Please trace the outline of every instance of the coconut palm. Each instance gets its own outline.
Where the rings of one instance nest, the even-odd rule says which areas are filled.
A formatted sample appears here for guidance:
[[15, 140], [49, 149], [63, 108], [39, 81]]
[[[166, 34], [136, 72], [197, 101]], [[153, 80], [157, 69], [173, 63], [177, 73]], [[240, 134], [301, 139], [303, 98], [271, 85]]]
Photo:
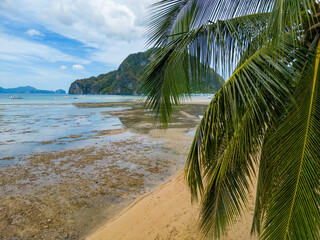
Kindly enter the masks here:
[[196, 85], [203, 88], [209, 84], [205, 74], [212, 68], [223, 76], [226, 80], [223, 86], [215, 95], [208, 107], [197, 129], [185, 167], [185, 175], [194, 200], [200, 199], [200, 226], [205, 238], [219, 239], [225, 232], [228, 225], [241, 216], [242, 211], [246, 208], [248, 192], [254, 176], [258, 179], [252, 231], [262, 239], [320, 239], [320, 197], [319, 193], [320, 181], [320, 82], [319, 58], [320, 50], [320, 18], [318, 1], [314, 0], [162, 0], [152, 6], [150, 23], [147, 34], [150, 44], [157, 48], [157, 53], [143, 77], [141, 90], [145, 93], [146, 106], [152, 109], [154, 116], [166, 125], [169, 121], [175, 108], [184, 99], [190, 96], [191, 85]]

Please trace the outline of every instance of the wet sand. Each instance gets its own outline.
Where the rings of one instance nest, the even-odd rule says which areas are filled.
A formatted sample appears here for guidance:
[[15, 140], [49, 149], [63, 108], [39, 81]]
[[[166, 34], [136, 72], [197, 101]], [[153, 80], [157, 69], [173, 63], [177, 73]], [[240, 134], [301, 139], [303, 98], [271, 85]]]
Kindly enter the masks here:
[[[73, 142], [74, 146], [80, 145], [75, 149], [46, 152], [30, 155], [20, 155], [16, 164], [0, 168], [0, 238], [5, 239], [83, 239], [121, 211], [136, 198], [149, 191], [175, 174], [183, 165], [185, 161], [185, 155], [188, 150], [192, 137], [189, 132], [194, 130], [199, 120], [198, 115], [204, 112], [205, 106], [186, 105], [182, 106], [181, 111], [176, 114], [169, 130], [154, 130], [148, 114], [142, 111], [140, 106], [130, 104], [127, 110], [109, 112], [107, 116], [118, 117], [124, 126], [122, 129], [99, 131], [86, 137], [97, 143], [89, 146], [82, 146], [83, 135], [71, 135], [62, 142]], [[113, 141], [103, 142], [100, 137], [112, 137]], [[56, 144], [48, 141], [40, 143], [45, 145]], [[106, 106], [99, 104], [100, 108]], [[94, 104], [89, 106], [95, 108]]]

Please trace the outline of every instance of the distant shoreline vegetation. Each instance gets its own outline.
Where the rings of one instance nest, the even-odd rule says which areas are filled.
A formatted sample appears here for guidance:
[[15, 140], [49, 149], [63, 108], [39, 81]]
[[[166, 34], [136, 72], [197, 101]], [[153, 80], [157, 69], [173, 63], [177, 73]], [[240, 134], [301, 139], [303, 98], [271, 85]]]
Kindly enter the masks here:
[[44, 94], [66, 94], [65, 90], [61, 89], [55, 90], [57, 91], [47, 90], [40, 90], [30, 86], [24, 86], [26, 87], [8, 88], [4, 88], [0, 87], [0, 93], [20, 93], [18, 94], [27, 93]]

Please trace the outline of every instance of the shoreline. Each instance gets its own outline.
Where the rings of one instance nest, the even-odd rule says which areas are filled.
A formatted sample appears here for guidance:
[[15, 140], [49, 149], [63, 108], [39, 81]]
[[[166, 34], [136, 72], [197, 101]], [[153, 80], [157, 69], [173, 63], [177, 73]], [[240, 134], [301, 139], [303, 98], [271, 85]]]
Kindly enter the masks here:
[[[0, 209], [3, 213], [0, 218], [0, 238], [9, 239], [15, 237], [34, 239], [83, 239], [106, 221], [114, 217], [133, 201], [173, 176], [184, 165], [185, 157], [192, 139], [192, 133], [206, 107], [193, 104], [183, 104], [179, 110], [173, 116], [169, 129], [155, 129], [147, 112], [143, 110], [139, 104], [129, 103], [94, 103], [69, 103], [75, 115], [68, 115], [70, 129], [76, 127], [77, 132], [72, 131], [72, 135], [61, 136], [57, 134], [48, 138], [44, 136], [31, 144], [39, 148], [24, 155], [7, 153], [0, 159], [1, 163], [9, 162], [0, 169]], [[100, 121], [109, 121], [116, 126], [116, 130], [99, 126], [100, 122], [89, 131], [79, 129], [78, 120], [95, 120], [97, 111]], [[14, 114], [25, 121], [24, 128], [31, 128], [42, 113], [41, 111], [35, 117], [27, 112], [23, 111]], [[45, 123], [57, 127], [66, 123], [63, 115], [53, 113], [45, 115]], [[23, 129], [14, 134], [32, 138], [33, 134], [31, 129]], [[7, 143], [2, 147], [21, 145], [20, 137]], [[16, 125], [7, 123], [7, 128], [15, 130]], [[8, 131], [8, 140], [13, 139], [13, 135]], [[7, 107], [7, 112], [11, 113], [12, 109]], [[89, 122], [83, 121], [84, 126]], [[7, 121], [14, 121], [10, 117]], [[59, 106], [55, 111], [61, 110]]]
[[[191, 200], [186, 204], [185, 197], [188, 193], [187, 187], [183, 178], [183, 167], [172, 177], [159, 185], [149, 192], [139, 197], [113, 218], [105, 223], [95, 231], [86, 237], [87, 240], [130, 239], [191, 239], [198, 239], [199, 234], [196, 227], [197, 219], [197, 214], [198, 204], [191, 204]], [[188, 205], [183, 207], [181, 213], [177, 213], [174, 209], [178, 209], [181, 205]], [[183, 231], [179, 228], [185, 223], [187, 224], [183, 226]], [[169, 197], [176, 195], [173, 199]], [[165, 212], [161, 211], [165, 208]], [[183, 237], [187, 234], [187, 238]], [[167, 197], [169, 199], [163, 199]]]
[[[201, 239], [201, 233], [198, 227], [199, 203], [191, 203], [191, 196], [183, 175], [183, 168], [180, 168], [174, 175], [151, 190], [151, 192], [146, 193], [136, 199], [115, 216], [103, 223], [86, 237], [87, 240], [122, 240], [153, 239], [158, 240], [162, 239], [171, 240], [179, 240], [183, 239], [192, 240]], [[227, 240], [245, 239], [248, 240], [256, 240], [258, 237], [250, 235], [255, 199], [254, 195], [255, 184], [254, 182], [248, 197], [248, 206], [244, 211], [241, 219], [237, 219], [234, 224], [230, 226], [226, 234], [220, 239]], [[193, 104], [208, 105], [212, 100], [204, 98], [199, 99], [189, 99], [181, 102], [181, 104]], [[168, 139], [174, 137], [169, 128], [167, 131]], [[189, 148], [180, 152], [186, 156]], [[153, 130], [153, 136], [157, 135], [160, 130]], [[189, 115], [182, 112], [187, 117]]]
[[[156, 187], [150, 192], [145, 194], [138, 198], [113, 218], [105, 223], [95, 231], [87, 236], [85, 240], [125, 240], [150, 239], [183, 240], [181, 239], [192, 240], [201, 239], [201, 234], [198, 228], [198, 203], [191, 204], [191, 196], [183, 176], [183, 169], [180, 169], [173, 177]], [[253, 192], [255, 183], [253, 185], [248, 198], [248, 204], [247, 208], [243, 213], [242, 218], [237, 220], [228, 230], [226, 234], [220, 239], [227, 240], [235, 240], [239, 239], [256, 240], [257, 236], [251, 236], [250, 233], [254, 207], [254, 196]]]

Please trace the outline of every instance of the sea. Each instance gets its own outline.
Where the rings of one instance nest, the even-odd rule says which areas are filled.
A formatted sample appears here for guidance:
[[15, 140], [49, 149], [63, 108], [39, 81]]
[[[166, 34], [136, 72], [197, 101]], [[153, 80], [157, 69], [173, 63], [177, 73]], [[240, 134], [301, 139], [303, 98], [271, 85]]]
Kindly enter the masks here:
[[[41, 94], [19, 94], [17, 99], [10, 98], [12, 94], [0, 94], [0, 160], [0, 167], [8, 164], [15, 163], [15, 156], [22, 154], [33, 154], [46, 151], [60, 150], [66, 148], [72, 148], [72, 144], [62, 144], [62, 142], [68, 142], [70, 136], [79, 136], [80, 139], [88, 139], [92, 133], [103, 130], [121, 129], [123, 126], [119, 118], [109, 116], [107, 111], [117, 111], [124, 110], [128, 107], [120, 106], [93, 108], [78, 106], [82, 103], [117, 103], [135, 101], [140, 97], [136, 96], [106, 95], [73, 95]], [[83, 141], [82, 145], [88, 145], [89, 143]]]

